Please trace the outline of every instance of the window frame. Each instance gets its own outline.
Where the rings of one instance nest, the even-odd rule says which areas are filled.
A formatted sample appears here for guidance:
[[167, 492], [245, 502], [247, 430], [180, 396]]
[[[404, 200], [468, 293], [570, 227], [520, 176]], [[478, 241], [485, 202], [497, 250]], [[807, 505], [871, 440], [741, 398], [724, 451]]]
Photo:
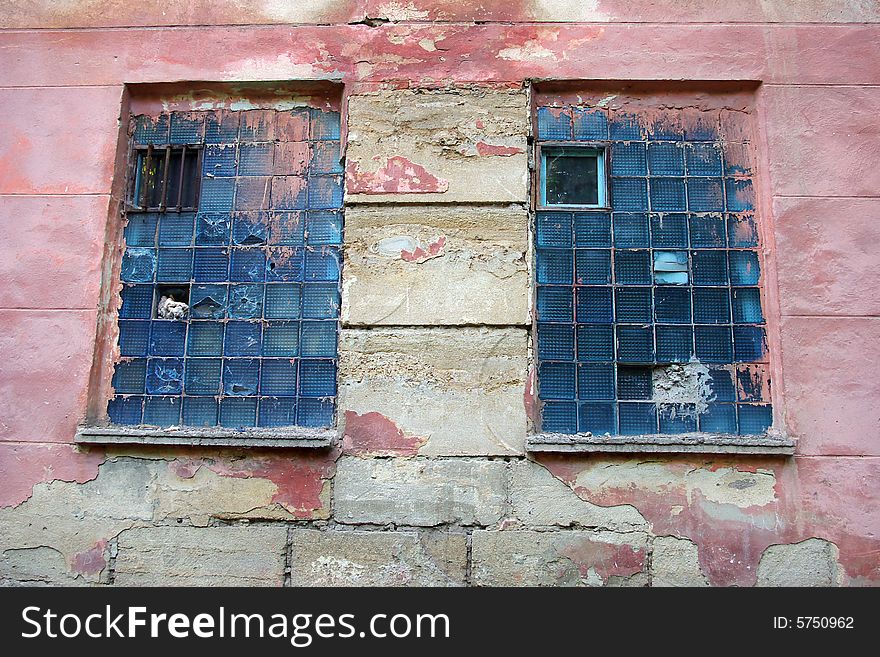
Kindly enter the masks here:
[[[551, 141], [543, 140], [536, 143], [537, 154], [536, 162], [538, 174], [537, 178], [536, 211], [569, 210], [611, 211], [610, 186], [609, 182], [610, 170], [610, 141]], [[547, 204], [546, 199], [546, 176], [548, 151], [581, 151], [586, 157], [586, 153], [597, 154], [597, 172], [598, 204]]]
[[[179, 144], [166, 143], [156, 144], [135, 144], [132, 139], [128, 146], [129, 169], [126, 181], [125, 203], [124, 212], [129, 213], [172, 212], [197, 212], [200, 198], [204, 145], [191, 143]], [[168, 177], [171, 159], [175, 151], [182, 152], [178, 201], [183, 198], [183, 180], [185, 172], [184, 164], [190, 151], [194, 151], [196, 156], [193, 199], [195, 203], [191, 206], [175, 205], [167, 205]], [[165, 164], [162, 179], [163, 188], [161, 196], [162, 200], [159, 206], [140, 205], [138, 197], [145, 195], [146, 187], [139, 187], [141, 172], [141, 153], [146, 153], [147, 163], [153, 156], [153, 152], [163, 151]]]

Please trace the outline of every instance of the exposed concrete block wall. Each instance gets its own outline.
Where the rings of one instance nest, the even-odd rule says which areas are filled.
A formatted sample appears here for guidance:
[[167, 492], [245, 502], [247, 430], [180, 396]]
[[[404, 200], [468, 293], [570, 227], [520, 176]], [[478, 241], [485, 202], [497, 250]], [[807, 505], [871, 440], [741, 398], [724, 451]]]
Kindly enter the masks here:
[[[212, 584], [319, 585], [880, 585], [880, 409], [877, 228], [880, 193], [878, 113], [880, 109], [880, 12], [869, 2], [768, 0], [731, 3], [625, 2], [450, 2], [439, 0], [282, 3], [250, 2], [37, 2], [12, 0], [0, 18], [0, 97], [4, 104], [0, 142], [0, 217], [7, 230], [0, 265], [0, 583], [12, 585]], [[522, 447], [534, 428], [530, 341], [532, 288], [529, 203], [530, 79], [600, 80], [753, 81], [758, 214], [764, 231], [765, 281], [774, 321], [775, 412], [798, 446], [794, 458], [681, 455], [529, 456]], [[328, 451], [146, 447], [76, 448], [72, 439], [88, 408], [98, 326], [104, 303], [105, 229], [119, 189], [118, 122], [126, 103], [126, 84], [179, 82], [333, 80], [345, 85], [346, 205], [337, 443]]]

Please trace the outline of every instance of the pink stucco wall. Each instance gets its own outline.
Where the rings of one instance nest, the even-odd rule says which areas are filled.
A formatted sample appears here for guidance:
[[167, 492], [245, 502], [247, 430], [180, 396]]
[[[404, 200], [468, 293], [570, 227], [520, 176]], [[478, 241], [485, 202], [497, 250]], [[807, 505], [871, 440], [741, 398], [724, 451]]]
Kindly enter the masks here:
[[[880, 297], [876, 294], [880, 278], [880, 47], [880, 8], [869, 2], [760, 1], [691, 3], [606, 0], [555, 3], [531, 1], [350, 0], [302, 3], [260, 2], [74, 2], [11, 2], [0, 11], [0, 204], [0, 446], [0, 506], [20, 504], [35, 483], [54, 480], [85, 481], [94, 477], [100, 456], [71, 449], [76, 425], [85, 417], [96, 335], [105, 233], [113, 181], [121, 103], [126, 83], [327, 79], [345, 83], [347, 93], [391, 86], [428, 86], [452, 83], [520, 83], [527, 79], [756, 81], [761, 152], [762, 222], [769, 228], [767, 285], [775, 313], [772, 353], [779, 370], [777, 412], [798, 444], [796, 458], [771, 465], [784, 492], [775, 514], [790, 526], [781, 535], [796, 541], [812, 535], [835, 541], [853, 580], [880, 582], [876, 555], [880, 545], [880, 375]], [[647, 516], [659, 502], [646, 492], [615, 491], [614, 503], [633, 503]], [[564, 481], [572, 463], [549, 468]], [[373, 25], [350, 23], [367, 17], [392, 19]], [[679, 516], [683, 534], [694, 518]]]

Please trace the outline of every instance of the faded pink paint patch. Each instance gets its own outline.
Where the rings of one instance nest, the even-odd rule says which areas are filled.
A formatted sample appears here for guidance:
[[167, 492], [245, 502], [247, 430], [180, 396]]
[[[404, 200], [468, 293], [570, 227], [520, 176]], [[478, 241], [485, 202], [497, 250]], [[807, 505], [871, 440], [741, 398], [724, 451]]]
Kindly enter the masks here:
[[105, 454], [93, 451], [78, 453], [72, 445], [56, 444], [20, 444], [0, 443], [0, 479], [3, 483], [0, 487], [0, 507], [16, 506], [29, 498], [36, 484], [58, 480], [70, 482], [84, 483], [97, 478], [99, 466], [105, 461]]
[[374, 173], [362, 172], [357, 161], [350, 161], [346, 167], [347, 189], [349, 193], [358, 194], [443, 193], [448, 191], [449, 184], [447, 180], [438, 177], [428, 171], [421, 165], [417, 164], [402, 156], [395, 156], [390, 158]]
[[74, 554], [71, 564], [72, 571], [85, 575], [93, 575], [101, 572], [107, 565], [104, 553], [108, 542], [107, 539], [101, 539], [95, 543], [93, 548]]
[[565, 546], [559, 553], [571, 560], [577, 567], [582, 577], [586, 577], [592, 568], [605, 583], [612, 576], [628, 577], [644, 570], [646, 553], [643, 548], [635, 549], [629, 544], [612, 544], [587, 539]]
[[523, 402], [526, 414], [533, 422], [538, 423], [540, 418], [537, 395], [536, 394], [536, 370], [533, 364], [529, 369], [526, 384], [523, 394]]
[[383, 414], [376, 412], [369, 412], [362, 415], [351, 411], [346, 411], [345, 431], [343, 436], [342, 447], [344, 453], [358, 455], [409, 456], [417, 455], [419, 448], [427, 442], [424, 438], [416, 436], [407, 436], [397, 424]]
[[511, 147], [507, 146], [490, 144], [479, 140], [476, 145], [477, 151], [480, 156], [509, 156], [524, 153], [524, 149], [517, 147]]
[[177, 459], [169, 463], [169, 469], [177, 476], [183, 479], [192, 479], [203, 464], [199, 461], [194, 459]]
[[419, 246], [413, 251], [401, 250], [400, 256], [404, 261], [418, 263], [443, 255], [443, 251], [445, 246], [446, 240], [446, 236], [441, 236], [425, 248]]

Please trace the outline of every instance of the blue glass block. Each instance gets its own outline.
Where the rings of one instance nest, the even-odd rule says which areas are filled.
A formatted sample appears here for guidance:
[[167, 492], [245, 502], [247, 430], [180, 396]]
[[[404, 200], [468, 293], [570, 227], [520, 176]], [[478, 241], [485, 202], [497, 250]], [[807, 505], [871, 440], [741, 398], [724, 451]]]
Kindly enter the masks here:
[[127, 221], [124, 231], [124, 235], [126, 246], [131, 247], [154, 247], [156, 244], [156, 240], [158, 220], [158, 215], [154, 213], [128, 213], [126, 217]]
[[617, 248], [632, 248], [647, 247], [650, 245], [647, 215], [642, 213], [636, 214], [632, 214], [614, 213], [613, 220], [614, 243]]
[[614, 112], [610, 126], [610, 138], [613, 140], [630, 141], [642, 139], [642, 132], [636, 117], [626, 114]]
[[167, 144], [169, 139], [170, 116], [166, 114], [162, 114], [157, 117], [152, 117], [141, 115], [134, 117], [134, 140], [137, 145], [157, 144]]
[[341, 176], [314, 176], [309, 178], [308, 187], [308, 207], [311, 209], [328, 209], [341, 208], [343, 201], [343, 189]]
[[575, 434], [578, 430], [577, 413], [577, 405], [573, 402], [548, 402], [543, 404], [542, 415], [542, 430], [545, 432]]
[[684, 251], [665, 251], [653, 250], [652, 267], [653, 282], [657, 284], [684, 285], [689, 282], [688, 264], [688, 254]]
[[611, 173], [615, 176], [647, 176], [646, 149], [645, 144], [641, 142], [633, 143], [614, 143], [611, 147]]
[[306, 225], [306, 229], [307, 241], [309, 245], [317, 246], [330, 245], [342, 245], [343, 218], [341, 212], [327, 211], [310, 211], [307, 216]]
[[289, 359], [263, 359], [260, 379], [261, 394], [267, 396], [295, 396], [297, 389], [297, 362]]
[[732, 285], [742, 286], [757, 285], [760, 280], [760, 268], [757, 251], [730, 251], [729, 257], [730, 263], [730, 276]]
[[299, 176], [277, 176], [272, 179], [271, 197], [273, 210], [306, 210], [308, 203], [308, 187], [306, 178]]
[[693, 212], [721, 212], [724, 208], [724, 194], [720, 179], [706, 178], [688, 178], [688, 208]]
[[713, 401], [730, 402], [735, 401], [736, 397], [736, 393], [731, 372], [727, 369], [717, 368], [709, 368], [709, 385], [714, 396]]
[[614, 335], [612, 326], [593, 325], [577, 326], [576, 334], [577, 338], [577, 361], [598, 361], [606, 362], [614, 360]]
[[333, 111], [325, 111], [312, 108], [310, 114], [311, 140], [340, 140], [340, 116], [339, 112]]
[[275, 427], [292, 426], [296, 424], [296, 416], [297, 406], [295, 397], [264, 397], [260, 399], [258, 425], [262, 427]]
[[160, 282], [189, 282], [193, 276], [193, 249], [189, 248], [160, 248], [158, 255], [158, 263], [156, 280]]
[[223, 323], [215, 322], [194, 321], [190, 323], [187, 341], [187, 356], [218, 356], [222, 355], [223, 338]]
[[728, 290], [724, 288], [693, 288], [693, 305], [694, 323], [703, 324], [723, 324], [730, 323], [730, 308]]
[[230, 321], [226, 324], [224, 348], [224, 355], [228, 357], [251, 356], [259, 356], [261, 352], [262, 340], [262, 326], [260, 322]]
[[154, 287], [151, 285], [124, 285], [121, 292], [122, 305], [119, 311], [119, 318], [124, 319], [148, 319], [152, 316]]
[[297, 425], [305, 427], [327, 427], [332, 426], [334, 419], [335, 404], [333, 400], [301, 398], [297, 400]]
[[547, 287], [539, 287], [537, 291], [537, 320], [547, 322], [573, 322], [573, 297], [571, 288]]
[[266, 264], [266, 276], [268, 281], [301, 281], [304, 276], [304, 263], [305, 253], [304, 249], [295, 247], [269, 248]]
[[591, 324], [611, 324], [613, 319], [612, 287], [581, 287], [576, 291], [576, 318], [578, 323]]
[[340, 276], [340, 263], [339, 250], [332, 247], [323, 247], [319, 249], [307, 249], [305, 253], [305, 273], [304, 277], [305, 281], [338, 281]]
[[683, 211], [687, 210], [684, 179], [680, 178], [657, 178], [651, 180], [651, 190], [650, 194], [651, 202], [651, 209], [655, 212], [670, 212]]
[[181, 321], [171, 320], [156, 320], [151, 323], [151, 330], [149, 354], [156, 356], [184, 356], [187, 324]]
[[262, 317], [264, 285], [241, 284], [231, 286], [228, 310], [228, 317], [236, 319], [256, 319]]
[[745, 179], [735, 179], [729, 178], [725, 180], [727, 210], [731, 212], [742, 212], [754, 210], [754, 192], [751, 180]]
[[615, 211], [648, 211], [648, 205], [647, 180], [640, 178], [612, 178], [611, 187], [611, 204]]
[[572, 113], [573, 133], [575, 140], [582, 141], [603, 141], [608, 139], [609, 132], [608, 119], [607, 114], [602, 110], [579, 108], [575, 108]]
[[175, 426], [180, 424], [181, 411], [181, 398], [173, 396], [149, 396], [145, 398], [143, 418], [143, 424], [162, 427]]
[[150, 327], [150, 321], [130, 320], [121, 320], [118, 322], [119, 328], [119, 342], [120, 354], [125, 357], [130, 356], [145, 356], [148, 350]]
[[699, 429], [703, 432], [733, 434], [737, 433], [736, 418], [736, 409], [734, 404], [713, 402], [708, 404], [707, 410], [699, 416]]
[[623, 402], [618, 404], [619, 420], [619, 431], [621, 435], [649, 435], [658, 433], [658, 425], [656, 407], [654, 403], [634, 402]]
[[230, 269], [230, 280], [244, 282], [262, 282], [266, 274], [266, 254], [262, 249], [256, 248], [231, 248]]
[[239, 149], [238, 172], [238, 176], [265, 176], [273, 174], [274, 164], [274, 143], [256, 143], [254, 144], [240, 144]]
[[203, 140], [203, 127], [204, 115], [200, 113], [195, 113], [173, 112], [171, 116], [170, 139], [170, 143], [175, 144], [200, 144]]
[[579, 284], [609, 284], [611, 281], [611, 254], [610, 250], [600, 250], [592, 249], [588, 250], [580, 249], [576, 252], [575, 262], [576, 276], [576, 282]]
[[275, 128], [275, 112], [257, 109], [245, 111], [240, 113], [240, 118], [239, 141], [270, 141], [274, 138]]
[[594, 435], [613, 434], [617, 434], [616, 425], [616, 409], [614, 403], [600, 402], [589, 402], [580, 404], [578, 415], [578, 431], [582, 433], [590, 433]]
[[718, 250], [714, 251], [692, 251], [692, 257], [693, 280], [695, 285], [728, 285], [727, 259], [727, 252]]
[[158, 236], [159, 246], [188, 246], [192, 243], [195, 215], [192, 213], [180, 213], [173, 212], [169, 213], [163, 213], [160, 218]]
[[[269, 212], [269, 243], [274, 245], [293, 246], [301, 246], [305, 244], [304, 230], [306, 223], [306, 211], [291, 211], [287, 212]], [[308, 214], [315, 215], [330, 214], [324, 212], [315, 211]]]
[[760, 324], [764, 323], [764, 318], [761, 305], [760, 294], [760, 288], [736, 288], [732, 290], [733, 318], [733, 323]]
[[688, 362], [693, 355], [693, 329], [689, 326], [680, 326], [659, 325], [655, 326], [656, 345], [656, 358], [659, 363], [673, 363]]
[[639, 288], [635, 287], [627, 287], [625, 288], [616, 288], [615, 293], [616, 303], [615, 310], [617, 322], [626, 323], [650, 323], [652, 319], [652, 296], [650, 287]]
[[615, 373], [613, 364], [587, 363], [582, 363], [577, 365], [577, 384], [578, 398], [584, 400], [615, 400]]
[[139, 396], [126, 396], [120, 397], [118, 396], [111, 399], [108, 404], [108, 413], [111, 423], [121, 425], [136, 425], [141, 424], [142, 419], [143, 401], [143, 397]]
[[554, 249], [542, 249], [537, 251], [537, 283], [542, 284], [573, 284], [573, 254], [570, 250]]
[[571, 247], [573, 242], [572, 215], [568, 213], [550, 212], [538, 212], [536, 218], [537, 245], [543, 247], [557, 247], [564, 248]]
[[146, 382], [147, 393], [153, 395], [179, 395], [182, 391], [184, 368], [184, 360], [180, 358], [153, 358], [148, 360]]
[[572, 134], [571, 117], [563, 109], [555, 108], [542, 107], [538, 109], [538, 136], [539, 140], [572, 140]]
[[696, 326], [695, 330], [695, 352], [697, 359], [709, 363], [730, 363], [733, 359], [733, 348], [730, 328], [726, 326]]
[[225, 395], [240, 396], [251, 396], [257, 394], [260, 365], [260, 359], [227, 359], [223, 359], [223, 391]]
[[665, 434], [676, 434], [694, 432], [697, 430], [696, 411], [695, 405], [691, 404], [662, 405], [659, 410], [659, 419], [660, 433]]
[[297, 356], [299, 351], [299, 322], [267, 322], [264, 328], [263, 339], [262, 355], [266, 357], [282, 357], [291, 358]]
[[311, 144], [311, 158], [309, 164], [310, 173], [315, 174], [340, 174], [345, 172], [341, 162], [340, 149], [340, 143], [337, 141], [324, 141]]
[[187, 395], [217, 395], [220, 391], [221, 369], [221, 360], [217, 358], [196, 358], [187, 360], [185, 376], [184, 389]]
[[574, 338], [575, 332], [573, 327], [569, 325], [539, 323], [537, 327], [537, 339], [538, 359], [542, 361], [547, 360], [558, 360], [573, 361], [575, 357], [575, 343]]
[[765, 434], [772, 424], [772, 407], [769, 405], [760, 405], [743, 404], [738, 405], [739, 417], [739, 433], [744, 435]]
[[199, 210], [202, 212], [227, 212], [232, 210], [235, 186], [235, 179], [231, 178], [206, 178], [201, 181], [199, 204]]
[[338, 285], [334, 283], [308, 283], [303, 286], [303, 317], [316, 319], [329, 318], [335, 318], [339, 317], [340, 297]]
[[235, 175], [236, 171], [236, 146], [230, 143], [228, 144], [217, 144], [207, 145], [203, 152], [203, 176], [211, 178], [220, 177], [231, 177]]
[[195, 240], [195, 245], [212, 245], [225, 246], [229, 244], [230, 238], [230, 217], [229, 213], [198, 213], [196, 217]]
[[696, 248], [722, 248], [726, 246], [726, 235], [725, 222], [723, 216], [719, 215], [696, 215], [690, 217], [690, 233], [691, 245]]
[[257, 398], [244, 398], [228, 397], [222, 399], [220, 403], [220, 425], [224, 427], [235, 428], [243, 428], [256, 426], [256, 418]]
[[648, 285], [652, 283], [651, 255], [648, 250], [630, 251], [617, 250], [615, 254], [615, 282], [619, 285]]
[[701, 112], [697, 115], [691, 117], [691, 120], [685, 123], [684, 132], [685, 139], [689, 141], [717, 141], [719, 137], [718, 120], [716, 113]]
[[239, 122], [240, 114], [237, 112], [220, 110], [207, 113], [205, 119], [205, 141], [210, 144], [221, 143], [234, 143], [237, 139], [239, 128]]
[[651, 399], [653, 394], [652, 375], [652, 369], [648, 367], [617, 366], [617, 398], [624, 400], [647, 400]]
[[574, 213], [574, 220], [575, 245], [579, 247], [611, 247], [611, 216], [607, 213]]
[[337, 321], [302, 321], [300, 344], [300, 352], [303, 357], [318, 357], [335, 358], [337, 354]]
[[728, 239], [730, 248], [749, 248], [758, 246], [758, 239], [757, 228], [753, 215], [728, 215]]
[[538, 376], [539, 384], [539, 396], [541, 400], [576, 399], [576, 371], [574, 363], [545, 362], [540, 364]]
[[112, 380], [112, 385], [116, 394], [143, 394], [145, 390], [145, 382], [147, 361], [144, 359], [122, 360], [116, 364]]
[[653, 331], [651, 326], [638, 326], [622, 325], [616, 327], [617, 339], [617, 361], [625, 363], [649, 363], [654, 361]]
[[266, 286], [265, 297], [265, 305], [264, 316], [268, 319], [292, 319], [299, 318], [300, 314], [301, 298], [301, 286], [298, 284], [271, 284]]
[[[281, 178], [274, 178], [267, 176], [252, 176], [248, 177], [237, 177], [234, 206], [238, 210], [254, 210], [269, 209], [270, 205], [281, 207], [285, 205], [284, 187], [275, 182], [285, 180]], [[278, 199], [274, 198], [270, 200], [271, 194], [278, 194]], [[305, 189], [304, 184], [300, 190], [304, 195]]]
[[192, 285], [190, 293], [190, 316], [195, 319], [221, 319], [225, 316], [228, 294], [228, 290], [226, 285]]
[[156, 253], [155, 249], [142, 248], [127, 248], [123, 256], [121, 266], [121, 280], [128, 283], [135, 282], [139, 282], [144, 283], [153, 281], [156, 264]]
[[187, 426], [206, 427], [216, 426], [218, 423], [218, 403], [216, 399], [212, 397], [183, 397], [183, 404], [182, 423]]
[[718, 146], [713, 143], [688, 144], [686, 151], [688, 176], [722, 176], [722, 165], [721, 152]]
[[264, 244], [268, 241], [268, 223], [266, 217], [266, 213], [254, 212], [242, 212], [233, 214], [232, 235], [232, 240], [234, 244], [242, 246], [252, 246]]
[[684, 163], [684, 150], [681, 144], [675, 143], [661, 143], [649, 142], [647, 146], [647, 158], [650, 175], [655, 176], [684, 176], [685, 172]]
[[765, 368], [761, 366], [739, 366], [736, 371], [737, 395], [737, 401], [746, 402], [755, 402], [770, 401], [767, 393], [769, 390], [769, 382]]
[[300, 395], [306, 397], [330, 397], [336, 395], [336, 362], [331, 360], [300, 360]]
[[680, 116], [678, 112], [662, 112], [655, 115], [648, 131], [648, 139], [655, 141], [681, 141], [684, 135], [680, 120]]
[[767, 350], [765, 329], [761, 327], [747, 326], [735, 326], [733, 330], [734, 338], [735, 357], [737, 362], [749, 362], [762, 360]]

